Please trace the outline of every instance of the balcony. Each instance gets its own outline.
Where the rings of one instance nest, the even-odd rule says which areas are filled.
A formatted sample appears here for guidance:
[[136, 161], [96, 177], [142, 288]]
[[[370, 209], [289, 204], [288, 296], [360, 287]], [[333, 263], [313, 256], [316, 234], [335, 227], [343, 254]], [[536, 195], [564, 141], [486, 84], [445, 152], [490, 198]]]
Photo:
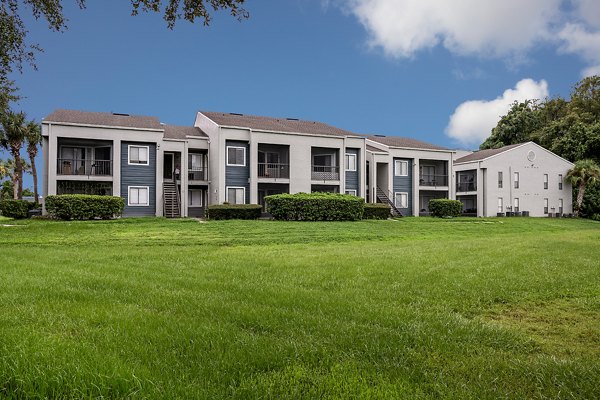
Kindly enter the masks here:
[[74, 176], [72, 175], [87, 176], [112, 176], [112, 160], [91, 160], [67, 158], [59, 158], [57, 161], [57, 175], [67, 175]]
[[462, 183], [457, 183], [456, 190], [458, 192], [467, 192], [476, 191], [477, 187], [476, 182], [460, 182]]
[[339, 166], [331, 166], [317, 165], [313, 165], [312, 168], [311, 180], [332, 181], [337, 181], [340, 179], [339, 170]]
[[279, 179], [277, 178], [289, 179], [289, 164], [283, 163], [266, 163], [258, 163], [258, 178], [268, 178]]
[[192, 167], [192, 168], [188, 170], [188, 180], [191, 181], [207, 181], [208, 179], [208, 168], [202, 167]]
[[419, 182], [420, 186], [448, 186], [448, 175], [430, 174], [421, 174]]

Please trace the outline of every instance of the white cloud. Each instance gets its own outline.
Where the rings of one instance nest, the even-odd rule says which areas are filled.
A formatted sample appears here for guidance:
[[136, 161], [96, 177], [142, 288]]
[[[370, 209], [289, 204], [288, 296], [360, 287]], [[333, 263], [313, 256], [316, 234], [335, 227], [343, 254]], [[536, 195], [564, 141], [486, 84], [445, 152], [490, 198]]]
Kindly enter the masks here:
[[560, 52], [579, 55], [589, 66], [582, 73], [586, 75], [600, 71], [600, 0], [594, 0], [436, 0], [338, 0], [350, 14], [354, 15], [367, 31], [369, 46], [382, 49], [386, 55], [395, 58], [414, 58], [421, 52], [442, 46], [454, 55], [473, 56], [504, 59], [510, 67], [527, 59], [527, 52], [538, 44], [549, 44], [556, 47]]
[[547, 82], [544, 80], [537, 81], [530, 79], [523, 79], [516, 84], [515, 88], [505, 90], [503, 94], [495, 99], [491, 100], [473, 100], [464, 102], [457, 107], [452, 115], [446, 128], [446, 134], [461, 144], [468, 146], [477, 145], [484, 141], [490, 134], [493, 127], [495, 127], [501, 116], [506, 114], [509, 110], [511, 105], [514, 101], [523, 101], [527, 99], [543, 99], [549, 95]]

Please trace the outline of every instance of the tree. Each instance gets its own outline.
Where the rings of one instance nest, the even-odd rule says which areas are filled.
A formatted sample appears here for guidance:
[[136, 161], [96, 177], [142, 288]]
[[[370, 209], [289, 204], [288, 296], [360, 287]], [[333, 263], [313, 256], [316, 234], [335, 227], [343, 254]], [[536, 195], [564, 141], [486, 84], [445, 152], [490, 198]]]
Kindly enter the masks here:
[[33, 177], [34, 195], [34, 200], [37, 205], [38, 202], [38, 179], [35, 161], [36, 155], [37, 157], [38, 149], [42, 142], [41, 130], [39, 125], [34, 121], [29, 121], [25, 127], [25, 138], [27, 142], [27, 152], [29, 157], [31, 168], [31, 173]]
[[587, 159], [577, 161], [572, 169], [568, 171], [566, 177], [573, 185], [578, 187], [577, 194], [577, 206], [575, 212], [576, 215], [578, 215], [583, 203], [585, 192], [587, 187], [600, 181], [600, 167], [593, 160]]
[[[47, 22], [49, 29], [58, 32], [64, 31], [67, 27], [67, 20], [63, 13], [62, 0], [1, 0], [0, 5], [0, 112], [7, 107], [1, 103], [10, 100], [14, 100], [15, 87], [7, 77], [16, 70], [22, 71], [23, 64], [30, 64], [35, 68], [35, 53], [42, 50], [38, 45], [27, 43], [27, 31], [23, 18], [22, 9], [28, 7], [36, 19], [44, 18]], [[178, 19], [183, 19], [193, 23], [199, 18], [206, 26], [211, 22], [211, 11], [229, 10], [230, 14], [240, 20], [248, 17], [248, 12], [241, 7], [246, 0], [185, 0], [182, 5], [180, 0], [130, 0], [132, 5], [132, 15], [136, 15], [140, 12], [162, 12], [168, 28], [172, 30]], [[82, 9], [86, 8], [86, 0], [73, 0]]]
[[20, 155], [20, 151], [25, 140], [25, 114], [21, 112], [19, 113], [8, 112], [0, 115], [0, 146], [8, 150], [11, 154], [14, 160], [15, 166], [13, 173], [13, 199], [22, 199], [22, 183], [23, 161]]

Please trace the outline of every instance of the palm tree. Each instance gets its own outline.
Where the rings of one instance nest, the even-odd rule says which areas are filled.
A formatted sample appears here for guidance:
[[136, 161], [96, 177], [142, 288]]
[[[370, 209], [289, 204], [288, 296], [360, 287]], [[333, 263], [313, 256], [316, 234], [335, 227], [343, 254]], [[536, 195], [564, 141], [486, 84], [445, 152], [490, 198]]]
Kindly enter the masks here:
[[572, 169], [567, 172], [566, 178], [571, 182], [573, 186], [578, 186], [577, 201], [577, 207], [575, 211], [576, 217], [581, 209], [586, 188], [590, 185], [600, 181], [600, 167], [594, 160], [586, 159], [577, 161]]
[[0, 115], [0, 146], [8, 150], [12, 155], [15, 162], [15, 166], [13, 174], [13, 195], [14, 199], [22, 199], [22, 180], [23, 162], [20, 155], [20, 151], [25, 140], [25, 116], [24, 112], [16, 113], [9, 111]]
[[38, 205], [38, 180], [35, 162], [35, 158], [38, 152], [38, 148], [42, 141], [40, 126], [36, 122], [32, 120], [27, 123], [25, 131], [25, 137], [27, 141], [27, 152], [30, 160], [31, 166], [31, 173], [33, 177], [34, 194], [35, 202]]

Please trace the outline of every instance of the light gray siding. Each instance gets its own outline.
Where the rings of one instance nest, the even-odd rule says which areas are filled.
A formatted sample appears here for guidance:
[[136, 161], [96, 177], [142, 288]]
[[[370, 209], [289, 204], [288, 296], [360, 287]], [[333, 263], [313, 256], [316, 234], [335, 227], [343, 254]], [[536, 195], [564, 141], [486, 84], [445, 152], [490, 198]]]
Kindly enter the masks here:
[[[222, 161], [225, 163], [225, 170], [226, 174], [225, 179], [225, 187], [242, 187], [246, 188], [245, 193], [245, 202], [250, 204], [250, 188], [249, 179], [250, 175], [249, 171], [250, 159], [249, 145], [248, 142], [227, 140], [226, 143], [225, 160]], [[245, 166], [227, 166], [227, 146], [243, 147], [246, 149]]]
[[[404, 192], [408, 194], [408, 208], [398, 208], [404, 216], [408, 216], [412, 215], [413, 205], [413, 159], [395, 158], [392, 166], [393, 180], [393, 187], [392, 194], [394, 197], [396, 192]], [[395, 168], [396, 160], [408, 161], [408, 176], [396, 176], [396, 172]]]
[[[352, 154], [356, 155], [356, 171], [345, 171], [345, 190], [356, 190], [358, 195], [360, 195], [359, 185], [360, 179], [360, 172], [361, 174], [360, 167], [361, 163], [360, 156], [360, 149], [351, 148], [347, 148], [345, 151], [346, 154]], [[344, 156], [344, 170], [345, 168], [345, 154]]]
[[[156, 212], [156, 143], [126, 142], [121, 142], [121, 195], [125, 200], [124, 216], [155, 216]], [[128, 186], [149, 186], [149, 206], [128, 206]], [[128, 165], [128, 145], [132, 145], [149, 146], [149, 152], [148, 157], [149, 161], [149, 165]]]

